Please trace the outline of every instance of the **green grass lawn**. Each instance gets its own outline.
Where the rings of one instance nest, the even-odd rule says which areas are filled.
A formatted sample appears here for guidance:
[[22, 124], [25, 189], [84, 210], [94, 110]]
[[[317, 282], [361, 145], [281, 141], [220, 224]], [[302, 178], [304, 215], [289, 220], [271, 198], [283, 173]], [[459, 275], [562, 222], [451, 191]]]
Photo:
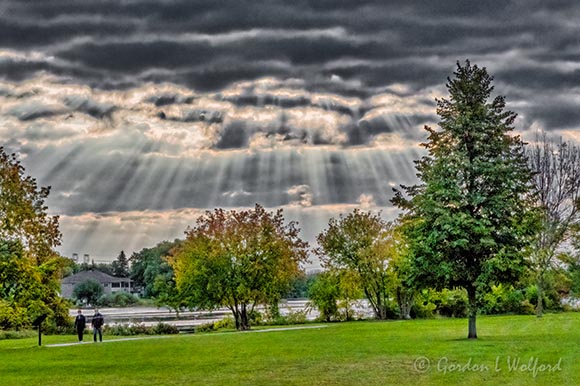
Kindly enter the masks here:
[[[580, 383], [580, 313], [547, 315], [540, 320], [533, 316], [478, 317], [478, 341], [467, 341], [467, 319], [457, 319], [343, 323], [327, 324], [325, 328], [253, 333], [198, 334], [125, 341], [55, 347], [36, 347], [37, 339], [0, 340], [0, 385], [269, 385], [575, 385]], [[47, 336], [42, 339], [44, 344], [74, 342], [75, 337]], [[513, 368], [519, 357], [519, 367]], [[526, 368], [531, 360], [531, 369]]]

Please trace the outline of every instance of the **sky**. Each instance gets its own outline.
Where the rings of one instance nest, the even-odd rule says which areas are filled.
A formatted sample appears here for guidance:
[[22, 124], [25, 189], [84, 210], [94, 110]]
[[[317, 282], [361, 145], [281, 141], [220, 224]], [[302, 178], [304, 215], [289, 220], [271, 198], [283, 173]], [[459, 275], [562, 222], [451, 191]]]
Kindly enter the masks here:
[[218, 207], [240, 209], [259, 203], [271, 210], [282, 208], [288, 220], [298, 221], [304, 238], [312, 242], [328, 223], [328, 219], [357, 208], [379, 212], [387, 219], [396, 218], [397, 210], [391, 206], [392, 187], [416, 182], [414, 161], [423, 154], [419, 144], [425, 140], [424, 125], [437, 126], [435, 98], [447, 97], [445, 83], [459, 61], [470, 60], [494, 75], [495, 95], [506, 95], [507, 107], [519, 114], [514, 128], [526, 140], [543, 130], [556, 137], [580, 143], [580, 3], [573, 0], [535, 1], [403, 1], [367, 0], [268, 1], [164, 0], [5, 0], [0, 3], [0, 146], [19, 155], [27, 173], [52, 190], [47, 202], [51, 214], [59, 215], [63, 239], [58, 251], [65, 256], [89, 254], [95, 261], [113, 260], [122, 249], [129, 254], [167, 239], [184, 238], [184, 231], [205, 211]]

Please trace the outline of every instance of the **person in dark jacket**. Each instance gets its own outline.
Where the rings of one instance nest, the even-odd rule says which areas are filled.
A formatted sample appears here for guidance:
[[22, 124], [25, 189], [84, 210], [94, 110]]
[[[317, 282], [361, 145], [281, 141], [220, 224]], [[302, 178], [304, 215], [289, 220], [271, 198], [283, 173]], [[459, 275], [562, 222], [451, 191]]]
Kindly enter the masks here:
[[95, 308], [95, 312], [92, 318], [91, 323], [91, 324], [93, 328], [93, 334], [94, 342], [98, 341], [97, 340], [97, 333], [99, 336], [99, 341], [102, 342], [102, 328], [104, 323], [104, 319], [102, 315], [98, 310], [99, 309]]
[[75, 319], [74, 326], [77, 332], [78, 337], [78, 341], [81, 342], [83, 341], [83, 337], [84, 331], [86, 327], [86, 319], [84, 315], [83, 316], [82, 311], [80, 308], [77, 315]]

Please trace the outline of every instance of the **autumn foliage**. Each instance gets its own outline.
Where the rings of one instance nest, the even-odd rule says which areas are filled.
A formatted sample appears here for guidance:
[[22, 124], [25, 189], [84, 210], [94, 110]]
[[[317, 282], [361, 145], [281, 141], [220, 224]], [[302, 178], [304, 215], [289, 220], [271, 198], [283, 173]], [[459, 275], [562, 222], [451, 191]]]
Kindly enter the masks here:
[[187, 228], [185, 242], [179, 247], [171, 261], [174, 270], [179, 295], [188, 307], [194, 309], [214, 309], [218, 307], [227, 307], [232, 311], [238, 329], [245, 330], [250, 328], [250, 317], [257, 305], [276, 304], [293, 279], [301, 273], [301, 264], [307, 260], [307, 250], [308, 244], [300, 239], [299, 230], [294, 222], [284, 224], [283, 211], [269, 212], [257, 204], [254, 209], [240, 211], [219, 209], [207, 212], [198, 219], [195, 227]]

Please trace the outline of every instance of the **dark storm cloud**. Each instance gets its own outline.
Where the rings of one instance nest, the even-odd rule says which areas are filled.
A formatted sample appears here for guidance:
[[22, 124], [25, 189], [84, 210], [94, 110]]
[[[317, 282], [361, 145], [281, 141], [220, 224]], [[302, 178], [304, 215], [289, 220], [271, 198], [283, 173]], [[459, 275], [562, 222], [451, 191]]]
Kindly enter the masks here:
[[523, 65], [517, 68], [511, 68], [497, 71], [494, 78], [502, 80], [502, 82], [517, 86], [521, 88], [527, 88], [541, 92], [558, 90], [564, 88], [580, 87], [580, 67], [573, 69], [560, 68], [556, 65], [552, 66], [528, 65]]
[[[0, 127], [4, 145], [22, 154], [27, 171], [45, 185], [54, 186], [48, 206], [66, 219], [68, 232], [77, 232], [76, 246], [127, 249], [125, 243], [148, 228], [140, 222], [158, 221], [157, 230], [179, 226], [172, 235], [181, 235], [188, 215], [178, 211], [192, 209], [190, 216], [205, 208], [251, 206], [257, 201], [268, 207], [290, 206], [298, 212], [334, 213], [360, 205], [388, 207], [392, 185], [415, 183], [413, 161], [419, 158], [417, 143], [424, 139], [420, 126], [436, 122], [434, 99], [445, 95], [445, 79], [453, 73], [455, 62], [467, 59], [487, 68], [495, 78], [496, 93], [507, 96], [508, 107], [520, 115], [519, 125], [525, 130], [540, 128], [556, 131], [566, 129], [569, 138], [576, 138], [580, 123], [578, 91], [580, 84], [580, 4], [572, 0], [457, 1], [329, 0], [260, 1], [248, 0], [49, 0], [3, 0], [0, 5], [0, 118], [5, 124]], [[309, 220], [322, 228], [329, 218], [312, 215]], [[158, 241], [154, 233], [147, 236], [152, 246]], [[180, 221], [166, 220], [175, 214]], [[131, 211], [123, 224], [124, 211]]]
[[0, 60], [0, 79], [5, 79], [10, 80], [21, 81], [31, 77], [38, 72], [43, 70], [47, 70], [50, 66], [46, 62], [42, 61], [27, 61], [8, 59]]
[[[59, 75], [65, 74], [82, 83], [107, 89], [136, 87], [141, 82], [172, 82], [203, 91], [218, 91], [235, 82], [269, 77], [305, 79], [304, 89], [367, 98], [390, 84], [404, 84], [416, 91], [444, 83], [455, 61], [470, 58], [486, 64], [492, 72], [497, 67], [496, 79], [514, 85], [527, 99], [533, 99], [535, 90], [578, 85], [578, 69], [556, 69], [552, 64], [559, 61], [578, 62], [580, 27], [576, 21], [580, 16], [579, 5], [571, 0], [550, 2], [532, 1], [494, 1], [462, 2], [447, 0], [434, 2], [414, 1], [401, 2], [364, 0], [355, 2], [327, 1], [259, 2], [243, 0], [217, 2], [180, 0], [168, 1], [143, 0], [127, 2], [107, 0], [86, 2], [74, 1], [27, 2], [14, 0], [5, 2], [0, 20], [0, 45], [15, 50], [36, 49], [55, 59], [58, 64], [42, 62], [15, 63], [0, 61], [0, 74], [7, 79], [22, 80], [41, 70]], [[160, 96], [155, 102], [159, 106], [183, 102]], [[304, 105], [309, 102], [297, 99], [270, 102]], [[254, 101], [249, 95], [244, 103], [251, 105], [268, 102]], [[344, 82], [330, 82], [331, 76], [339, 76]]]
[[[359, 117], [369, 110], [367, 107], [361, 105], [354, 107], [339, 103], [336, 101], [320, 101], [322, 102], [313, 101], [311, 97], [304, 95], [278, 95], [275, 93], [255, 92], [245, 92], [239, 95], [221, 97], [221, 99], [230, 102], [239, 107], [248, 106], [264, 107], [265, 106], [274, 106], [282, 108], [306, 107], [310, 106], [320, 108], [329, 111], [336, 111], [341, 114]], [[220, 98], [219, 94], [216, 98]]]
[[570, 101], [555, 97], [553, 100], [546, 100], [544, 104], [540, 106], [535, 106], [531, 109], [525, 111], [529, 121], [539, 120], [544, 128], [577, 129], [580, 127], [580, 108], [578, 104]]
[[100, 20], [93, 18], [88, 18], [85, 20], [72, 20], [53, 23], [44, 23], [40, 20], [31, 20], [19, 21], [16, 19], [9, 19], [0, 17], [0, 46], [19, 48], [25, 48], [42, 47], [46, 45], [55, 44], [77, 37], [90, 36], [94, 38], [113, 36], [132, 33], [136, 30], [135, 26], [125, 20]]

